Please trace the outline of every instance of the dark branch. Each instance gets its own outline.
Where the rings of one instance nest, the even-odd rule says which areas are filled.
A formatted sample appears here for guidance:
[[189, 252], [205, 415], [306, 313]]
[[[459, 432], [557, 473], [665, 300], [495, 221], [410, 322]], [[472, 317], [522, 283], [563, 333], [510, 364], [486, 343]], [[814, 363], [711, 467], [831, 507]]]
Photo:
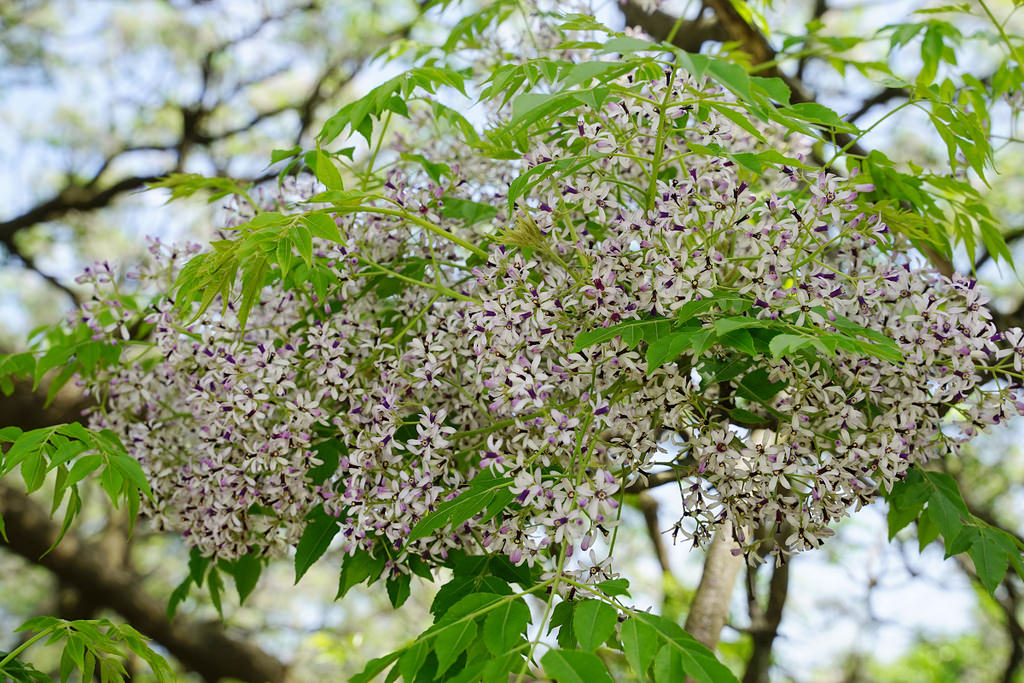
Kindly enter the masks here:
[[107, 206], [118, 196], [141, 188], [146, 184], [159, 179], [159, 174], [124, 178], [102, 189], [96, 189], [81, 185], [68, 185], [56, 195], [44, 201], [20, 215], [0, 223], [0, 242], [14, 252], [13, 237], [16, 232], [43, 222], [56, 219], [75, 211], [88, 211]]
[[[724, 42], [729, 40], [729, 35], [721, 24], [712, 18], [700, 18], [690, 21], [684, 21], [671, 42], [681, 49], [690, 52], [698, 52], [704, 42]], [[678, 18], [659, 10], [649, 14], [634, 2], [628, 1], [621, 7], [628, 26], [639, 26], [656, 40], [664, 42], [668, 37]]]
[[855, 122], [865, 115], [871, 108], [887, 103], [891, 100], [901, 98], [908, 99], [912, 97], [911, 93], [905, 88], [895, 87], [887, 87], [866, 100], [862, 104], [856, 111], [848, 115], [846, 119], [851, 122]]
[[[762, 608], [757, 595], [756, 577], [762, 565], [747, 568], [747, 584], [748, 606], [751, 623], [749, 631], [753, 642], [753, 648], [743, 678], [743, 683], [769, 683], [768, 671], [771, 663], [771, 651], [777, 635], [788, 593], [789, 581], [789, 560], [781, 557], [773, 568], [766, 607]], [[789, 533], [789, 529], [785, 527], [776, 534], [777, 538]]]
[[693, 467], [671, 469], [647, 475], [635, 481], [631, 484], [624, 488], [624, 492], [628, 494], [639, 494], [654, 488], [667, 484], [679, 481], [679, 480], [694, 474]]
[[10, 243], [4, 244], [11, 254], [21, 260], [25, 267], [33, 271], [42, 278], [53, 286], [67, 294], [75, 305], [79, 305], [81, 302], [77, 293], [55, 277], [47, 273], [40, 269], [33, 258], [20, 249], [12, 238]]
[[641, 493], [637, 498], [637, 506], [643, 514], [648, 535], [654, 547], [657, 558], [663, 573], [671, 574], [672, 570], [659, 523], [658, 510], [658, 504], [654, 497], [646, 493]]

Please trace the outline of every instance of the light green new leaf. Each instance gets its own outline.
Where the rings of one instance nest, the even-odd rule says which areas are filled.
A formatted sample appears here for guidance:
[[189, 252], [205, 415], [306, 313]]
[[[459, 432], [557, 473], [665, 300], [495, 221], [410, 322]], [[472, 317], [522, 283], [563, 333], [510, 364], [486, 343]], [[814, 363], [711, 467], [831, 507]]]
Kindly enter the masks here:
[[343, 243], [343, 239], [338, 227], [333, 217], [325, 213], [318, 212], [303, 216], [300, 221], [306, 226], [313, 236], [336, 243]]

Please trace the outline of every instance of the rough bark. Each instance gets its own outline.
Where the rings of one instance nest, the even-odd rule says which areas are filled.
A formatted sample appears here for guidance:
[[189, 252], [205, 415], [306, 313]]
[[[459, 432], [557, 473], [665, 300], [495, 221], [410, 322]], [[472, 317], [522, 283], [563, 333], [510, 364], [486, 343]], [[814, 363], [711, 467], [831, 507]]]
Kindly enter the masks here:
[[768, 683], [772, 648], [777, 635], [788, 593], [789, 579], [789, 564], [787, 560], [774, 567], [770, 583], [767, 605], [762, 609], [756, 594], [756, 585], [757, 568], [748, 567], [748, 601], [751, 622], [750, 631], [753, 642], [753, 648], [743, 678], [743, 683]]
[[731, 523], [727, 523], [718, 529], [707, 552], [702, 577], [685, 623], [685, 629], [697, 640], [712, 650], [717, 644], [721, 630], [727, 620], [731, 596], [738, 572], [745, 562], [742, 554], [733, 554], [733, 550], [738, 548], [732, 534]]

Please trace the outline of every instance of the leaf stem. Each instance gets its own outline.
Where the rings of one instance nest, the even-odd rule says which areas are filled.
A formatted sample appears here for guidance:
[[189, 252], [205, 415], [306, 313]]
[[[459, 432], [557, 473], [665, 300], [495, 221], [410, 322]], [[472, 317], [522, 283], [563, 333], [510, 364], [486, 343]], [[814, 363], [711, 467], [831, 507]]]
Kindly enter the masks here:
[[[485, 259], [489, 258], [488, 252], [468, 242], [454, 234], [426, 220], [402, 210], [383, 207], [365, 206], [358, 206], [355, 210], [394, 216], [403, 218], [432, 232], [456, 244]], [[372, 198], [381, 199], [393, 203], [395, 201], [385, 197], [378, 196]]]
[[0, 672], [2, 672], [7, 664], [14, 660], [22, 652], [32, 645], [48, 635], [54, 630], [52, 626], [43, 630], [36, 635], [30, 638], [9, 653], [0, 662]]

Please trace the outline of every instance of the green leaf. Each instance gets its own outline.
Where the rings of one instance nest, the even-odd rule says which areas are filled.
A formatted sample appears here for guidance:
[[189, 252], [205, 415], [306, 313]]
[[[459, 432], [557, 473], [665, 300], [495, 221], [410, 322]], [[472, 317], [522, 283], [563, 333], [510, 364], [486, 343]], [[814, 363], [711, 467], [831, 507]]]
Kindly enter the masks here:
[[592, 653], [569, 650], [550, 650], [540, 659], [546, 674], [551, 677], [558, 683], [615, 683], [599, 658]]
[[480, 473], [470, 484], [469, 488], [454, 499], [440, 504], [436, 510], [419, 521], [410, 533], [409, 540], [411, 541], [426, 537], [432, 533], [449, 525], [455, 527], [483, 512], [485, 521], [493, 517], [512, 501], [515, 495], [508, 491], [513, 479], [505, 477], [495, 477], [490, 471]]
[[515, 599], [502, 604], [489, 613], [484, 621], [483, 632], [484, 642], [488, 650], [495, 655], [500, 655], [510, 650], [520, 643], [531, 618], [530, 610], [522, 599]]
[[769, 348], [774, 359], [777, 360], [783, 356], [797, 351], [808, 346], [812, 345], [815, 339], [811, 336], [792, 334], [778, 334], [769, 341]]
[[331, 542], [341, 529], [336, 518], [326, 513], [322, 506], [317, 506], [309, 515], [307, 525], [297, 545], [294, 563], [296, 576], [295, 580], [296, 584], [313, 564], [325, 553]]
[[212, 193], [209, 199], [210, 203], [230, 194], [236, 194], [241, 195], [245, 193], [245, 189], [232, 179], [220, 177], [207, 177], [197, 174], [173, 174], [147, 185], [151, 188], [162, 188], [171, 190], [171, 200], [183, 197], [189, 197], [200, 191], [208, 191]]
[[173, 589], [169, 597], [166, 612], [167, 619], [173, 619], [177, 611], [178, 606], [187, 598], [190, 588], [193, 585], [192, 576], [187, 576], [177, 587]]
[[131, 483], [140, 491], [149, 497], [153, 496], [149, 484], [139, 463], [132, 457], [126, 453], [115, 453], [109, 454], [109, 466], [114, 468], [123, 478]]
[[445, 615], [451, 607], [457, 603], [468, 593], [474, 594], [479, 591], [501, 595], [512, 595], [512, 590], [504, 580], [494, 576], [480, 575], [482, 576], [457, 576], [440, 588], [435, 596], [429, 611], [438, 619]]
[[946, 544], [946, 557], [950, 557], [965, 552], [973, 546], [975, 542], [980, 538], [980, 532], [977, 527], [965, 525], [960, 531], [955, 538], [948, 540]]
[[36, 458], [42, 457], [41, 452], [44, 445], [54, 432], [56, 428], [44, 428], [26, 432], [20, 435], [4, 456], [4, 466], [0, 471], [0, 476], [4, 476], [11, 471], [24, 460], [29, 457]]
[[836, 112], [826, 106], [813, 102], [804, 102], [787, 106], [786, 110], [801, 119], [831, 127], [837, 130], [843, 130], [847, 131], [852, 128], [849, 123], [844, 122]]
[[980, 581], [989, 593], [993, 594], [996, 589], [1005, 577], [1009, 568], [1011, 554], [1019, 554], [1012, 541], [1001, 535], [998, 531], [981, 527], [979, 531], [979, 537], [967, 552], [973, 562]]
[[441, 213], [444, 217], [464, 220], [469, 227], [478, 223], [491, 220], [497, 215], [498, 210], [490, 205], [446, 195], [443, 199], [443, 204], [441, 208]]
[[522, 670], [523, 662], [523, 656], [519, 653], [509, 653], [502, 656], [492, 658], [484, 665], [481, 679], [482, 683], [508, 683], [511, 681], [509, 674], [514, 674]]
[[740, 351], [750, 356], [756, 355], [758, 350], [751, 332], [746, 329], [739, 329], [728, 333], [719, 335], [719, 342], [724, 346], [730, 347]]
[[646, 40], [629, 36], [616, 36], [606, 41], [603, 45], [601, 52], [606, 53], [629, 53], [639, 51], [660, 51], [664, 49], [659, 45]]
[[334, 219], [331, 215], [319, 212], [306, 215], [301, 218], [301, 222], [303, 223], [313, 236], [336, 243], [343, 244], [344, 240]]
[[557, 642], [560, 647], [568, 649], [576, 647], [577, 642], [574, 630], [574, 621], [573, 616], [576, 603], [570, 601], [564, 600], [554, 607], [549, 623], [548, 633], [558, 628]]
[[659, 616], [640, 612], [634, 616], [653, 628], [659, 636], [677, 651], [684, 670], [699, 683], [739, 683], [733, 673], [715, 658], [714, 654], [674, 622]]
[[293, 227], [289, 236], [291, 242], [295, 245], [298, 252], [305, 262], [307, 266], [312, 266], [313, 247], [312, 242], [312, 234], [309, 228], [301, 224]]
[[646, 672], [655, 658], [660, 644], [657, 631], [653, 627], [633, 617], [622, 624], [621, 634], [624, 652], [628, 662], [640, 680], [644, 680]]
[[437, 632], [434, 638], [435, 642], [434, 648], [437, 656], [438, 664], [437, 676], [442, 675], [458, 657], [476, 638], [478, 630], [475, 620], [468, 619], [450, 625]]
[[620, 66], [615, 62], [609, 61], [589, 61], [580, 63], [573, 64], [562, 77], [561, 82], [563, 87], [567, 88], [585, 83], [603, 74], [614, 67]]
[[720, 336], [736, 330], [752, 327], [767, 327], [771, 326], [771, 322], [749, 317], [738, 316], [734, 317], [719, 318], [714, 321], [714, 326], [716, 333]]
[[339, 439], [329, 439], [318, 444], [314, 447], [316, 458], [322, 462], [308, 471], [308, 475], [312, 484], [321, 485], [337, 471], [342, 453], [347, 453], [347, 449], [343, 441]]
[[574, 341], [573, 351], [577, 352], [595, 344], [605, 342], [620, 335], [629, 348], [635, 348], [641, 340], [650, 343], [670, 333], [672, 329], [672, 321], [664, 318], [657, 318], [653, 319], [628, 321], [616, 325], [580, 333]]
[[611, 596], [615, 596], [624, 595], [629, 596], [629, 581], [626, 579], [611, 579], [600, 582], [595, 586], [606, 595]]
[[72, 467], [65, 481], [65, 486], [72, 486], [99, 469], [102, 464], [102, 455], [98, 453], [93, 453], [78, 458]]
[[396, 660], [400, 657], [401, 651], [389, 653], [388, 655], [371, 660], [361, 672], [350, 679], [350, 683], [368, 683], [373, 680]]
[[[398, 661], [397, 670], [405, 681], [410, 682], [416, 680], [416, 676], [421, 669], [430, 651], [430, 644], [426, 641], [420, 640], [409, 646]], [[395, 672], [393, 671], [389, 679], [393, 677]]]
[[221, 597], [223, 589], [223, 582], [219, 573], [215, 567], [211, 568], [207, 576], [207, 586], [211, 600], [219, 616], [223, 619], [223, 613]]
[[791, 91], [785, 81], [780, 78], [774, 77], [770, 78], [758, 77], [751, 77], [750, 80], [754, 87], [768, 95], [773, 100], [781, 104], [786, 105], [790, 103]]
[[931, 489], [917, 468], [913, 468], [903, 480], [896, 483], [886, 497], [889, 505], [889, 509], [887, 517], [889, 536], [890, 541], [894, 538], [896, 534], [919, 516], [931, 493]]
[[673, 648], [671, 644], [666, 644], [658, 651], [653, 664], [653, 676], [655, 683], [683, 683], [685, 679], [685, 672], [681, 664], [679, 652]]
[[392, 605], [396, 609], [406, 602], [410, 594], [411, 576], [408, 574], [397, 574], [399, 575], [386, 579], [385, 584], [386, 590], [390, 601]]
[[288, 150], [276, 149], [271, 151], [271, 164], [277, 163], [283, 160], [292, 158], [299, 154], [302, 150], [302, 146], [296, 146]]
[[384, 568], [386, 561], [384, 553], [378, 553], [377, 557], [372, 556], [369, 552], [361, 550], [344, 560], [339, 577], [339, 588], [335, 600], [342, 598], [351, 588], [368, 580], [372, 582], [380, 576]]
[[646, 353], [647, 371], [648, 376], [661, 366], [678, 358], [683, 351], [690, 348], [698, 328], [688, 328], [663, 336], [650, 342]]
[[234, 581], [240, 604], [244, 603], [257, 584], [262, 571], [262, 563], [259, 557], [251, 553], [243, 555], [237, 559], [229, 562], [223, 560], [218, 564], [222, 570], [231, 575]]
[[580, 646], [586, 650], [594, 650], [607, 640], [613, 631], [617, 620], [617, 611], [612, 607], [598, 600], [584, 600], [577, 605], [573, 619], [574, 629]]
[[443, 175], [452, 176], [452, 169], [446, 164], [433, 162], [428, 159], [422, 154], [402, 153], [401, 158], [408, 161], [416, 161], [424, 170], [430, 179], [437, 184], [441, 184], [441, 178]]
[[715, 58], [708, 59], [707, 70], [712, 77], [746, 102], [753, 102], [755, 98], [751, 90], [751, 83], [749, 75], [743, 67], [731, 62]]
[[917, 523], [917, 533], [919, 544], [919, 551], [923, 552], [924, 548], [936, 540], [939, 534], [939, 529], [931, 519], [930, 516], [925, 515], [918, 518]]
[[22, 477], [25, 483], [27, 493], [31, 493], [39, 489], [45, 482], [47, 469], [45, 459], [40, 452], [37, 456], [26, 457], [21, 463], [21, 471]]

